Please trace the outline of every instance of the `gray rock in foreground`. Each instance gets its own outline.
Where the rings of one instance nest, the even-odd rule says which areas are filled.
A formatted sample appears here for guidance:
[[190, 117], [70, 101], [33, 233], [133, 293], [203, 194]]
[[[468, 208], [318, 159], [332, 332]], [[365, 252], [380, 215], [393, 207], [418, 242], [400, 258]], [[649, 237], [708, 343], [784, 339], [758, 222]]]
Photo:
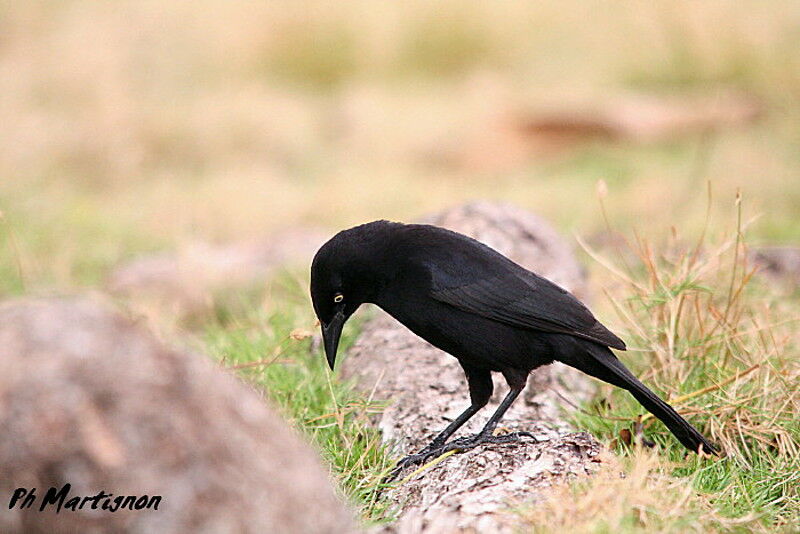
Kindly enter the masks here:
[[[594, 472], [598, 464], [599, 444], [586, 433], [575, 433], [562, 416], [563, 410], [572, 408], [563, 397], [576, 404], [592, 396], [593, 386], [587, 377], [566, 366], [555, 364], [533, 372], [524, 392], [500, 424], [509, 430], [532, 431], [541, 442], [521, 445], [495, 445], [452, 456], [400, 486], [390, 494], [401, 510], [399, 521], [387, 529], [405, 533], [470, 531], [485, 532], [512, 532], [518, 522], [508, 511], [514, 503], [533, 502], [545, 487], [573, 476]], [[411, 453], [423, 446], [470, 403], [464, 374], [456, 359], [429, 345], [379, 310], [375, 318], [370, 320], [342, 366], [345, 376], [356, 377], [361, 387], [374, 393], [374, 399], [390, 401], [378, 422], [385, 439], [396, 443], [401, 454]], [[555, 281], [584, 300], [587, 296], [586, 279], [569, 246], [545, 221], [530, 213], [507, 205], [476, 203], [459, 207], [425, 220], [475, 237], [528, 268]], [[493, 401], [469, 422], [458, 434], [477, 432], [508, 390], [502, 377], [496, 377]]]
[[[107, 305], [87, 299], [66, 298], [11, 301], [0, 306], [0, 494], [4, 501], [0, 513], [0, 532], [139, 532], [143, 533], [246, 532], [353, 532], [355, 527], [350, 513], [335, 495], [328, 476], [313, 451], [294, 434], [255, 391], [202, 356], [172, 350]], [[72, 485], [70, 496], [92, 496], [101, 491], [118, 495], [162, 495], [158, 510], [129, 511], [62, 510], [57, 516], [52, 507], [40, 513], [37, 508], [49, 487], [60, 487], [67, 482]], [[36, 488], [37, 502], [30, 510], [8, 509], [10, 496], [19, 487]]]

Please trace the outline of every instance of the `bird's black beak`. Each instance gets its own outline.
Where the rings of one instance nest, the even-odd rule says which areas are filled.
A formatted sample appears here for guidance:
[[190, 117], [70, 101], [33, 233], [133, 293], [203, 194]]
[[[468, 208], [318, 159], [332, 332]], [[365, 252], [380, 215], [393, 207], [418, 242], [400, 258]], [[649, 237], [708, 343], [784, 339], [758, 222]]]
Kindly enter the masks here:
[[329, 366], [333, 371], [339, 342], [346, 318], [342, 309], [339, 309], [331, 320], [327, 325], [322, 325], [324, 349]]

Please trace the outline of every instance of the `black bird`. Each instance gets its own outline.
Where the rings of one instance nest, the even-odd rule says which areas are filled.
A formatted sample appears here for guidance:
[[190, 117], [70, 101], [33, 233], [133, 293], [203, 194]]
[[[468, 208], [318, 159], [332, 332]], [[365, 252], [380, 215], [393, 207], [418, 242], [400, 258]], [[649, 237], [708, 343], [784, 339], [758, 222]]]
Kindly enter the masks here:
[[[318, 250], [311, 267], [311, 294], [315, 312], [321, 323], [326, 358], [332, 370], [343, 325], [362, 303], [376, 304], [424, 340], [456, 357], [465, 371], [472, 404], [418, 453], [401, 460], [400, 467], [421, 462], [448, 449], [468, 449], [485, 442], [505, 442], [518, 439], [521, 435], [492, 436], [498, 422], [525, 386], [530, 371], [557, 360], [628, 391], [647, 409], [659, 418], [683, 445], [694, 452], [717, 453], [711, 443], [672, 408], [637, 379], [608, 348], [626, 350], [625, 342], [603, 326], [581, 302], [563, 288], [524, 268], [489, 247], [469, 237], [436, 226], [375, 221], [340, 232]], [[501, 372], [511, 389], [479, 434], [447, 444], [446, 439], [489, 402], [493, 389], [491, 371]]]

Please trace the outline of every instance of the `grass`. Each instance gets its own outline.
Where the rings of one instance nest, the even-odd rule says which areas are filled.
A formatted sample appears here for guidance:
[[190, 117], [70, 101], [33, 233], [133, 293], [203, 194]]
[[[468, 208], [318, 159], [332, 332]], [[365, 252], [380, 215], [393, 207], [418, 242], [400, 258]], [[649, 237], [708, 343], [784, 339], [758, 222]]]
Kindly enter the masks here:
[[[319, 448], [330, 465], [346, 496], [368, 522], [381, 522], [392, 518], [389, 502], [381, 498], [382, 480], [394, 461], [381, 441], [379, 431], [369, 423], [369, 416], [377, 412], [381, 406], [355, 390], [352, 384], [339, 380], [330, 373], [319, 343], [318, 333], [306, 293], [307, 280], [285, 272], [271, 283], [270, 298], [279, 304], [272, 310], [247, 304], [226, 310], [217, 309], [217, 319], [204, 326], [204, 347], [220, 360], [222, 366], [235, 370], [260, 387], [285, 418]], [[340, 352], [346, 351], [358, 334], [358, 319], [349, 321], [342, 338]]]
[[[688, 532], [716, 532], [731, 526], [713, 516], [706, 502], [694, 496], [694, 491], [691, 485], [664, 472], [665, 461], [658, 455], [648, 451], [640, 451], [635, 458], [619, 458], [610, 454], [604, 458], [604, 468], [591, 479], [583, 479], [572, 484], [558, 487], [544, 502], [521, 508], [519, 512], [523, 523], [536, 533], [561, 532], [629, 533], [636, 532], [681, 533]], [[747, 530], [747, 522], [742, 521], [743, 530]]]
[[[622, 357], [641, 378], [722, 448], [722, 458], [690, 456], [667, 430], [626, 393], [616, 388], [603, 386], [596, 402], [575, 417], [575, 425], [589, 430], [629, 458], [622, 469], [631, 480], [622, 484], [613, 472], [569, 489], [571, 502], [565, 506], [562, 495], [545, 508], [559, 516], [561, 523], [546, 523], [545, 531], [695, 531], [792, 531], [800, 517], [800, 423], [797, 416], [800, 410], [797, 324], [800, 320], [798, 303], [784, 301], [753, 278], [754, 269], [748, 264], [740, 200], [737, 196], [740, 217], [734, 234], [711, 243], [703, 237], [695, 246], [681, 245], [677, 237], [660, 253], [642, 239], [632, 246], [638, 254], [626, 256], [631, 250], [621, 250], [618, 263], [602, 259], [621, 285], [608, 295], [626, 331], [631, 351]], [[632, 450], [624, 443], [640, 433], [639, 424], [657, 445], [658, 457], [638, 445]], [[528, 519], [535, 525], [545, 512], [530, 513]], [[601, 507], [590, 516], [587, 510]]]

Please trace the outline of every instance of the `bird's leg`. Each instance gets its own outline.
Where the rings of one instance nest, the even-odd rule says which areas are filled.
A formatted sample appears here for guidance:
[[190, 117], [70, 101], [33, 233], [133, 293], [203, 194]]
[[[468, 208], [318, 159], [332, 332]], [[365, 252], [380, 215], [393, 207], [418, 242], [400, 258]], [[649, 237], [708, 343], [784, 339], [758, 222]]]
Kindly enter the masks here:
[[519, 395], [524, 387], [525, 383], [520, 384], [510, 384], [511, 388], [509, 392], [481, 431], [477, 434], [455, 440], [442, 448], [439, 452], [445, 452], [451, 450], [468, 450], [485, 443], [501, 443], [518, 442], [522, 437], [526, 437], [536, 439], [531, 433], [522, 431], [500, 436], [494, 436], [493, 431], [506, 412]]
[[391, 480], [406, 467], [423, 463], [432, 457], [440, 453], [445, 445], [448, 438], [489, 402], [493, 389], [493, 384], [490, 371], [472, 368], [462, 364], [464, 368], [470, 391], [471, 405], [466, 409], [425, 447], [417, 453], [407, 456], [398, 462], [397, 466], [387, 478]]
[[483, 407], [472, 404], [459, 415], [459, 416], [442, 431], [423, 449], [419, 453], [428, 452], [440, 448], [446, 443], [447, 439]]
[[524, 437], [537, 441], [534, 435], [529, 432], [520, 431], [498, 436], [493, 435], [493, 431], [506, 412], [519, 395], [524, 387], [526, 383], [511, 385], [511, 389], [484, 427], [478, 434], [457, 439], [449, 443], [444, 442], [460, 426], [480, 409], [472, 406], [466, 410], [431, 442], [428, 446], [418, 453], [406, 457], [401, 461], [384, 481], [391, 481], [404, 469], [409, 466], [423, 463], [434, 456], [438, 456], [451, 450], [465, 451], [486, 443], [501, 444], [519, 442]]
[[425, 447], [416, 453], [407, 456], [400, 460], [395, 469], [394, 476], [406, 467], [423, 463], [443, 449], [448, 438], [469, 419], [483, 407], [471, 405], [441, 432]]

